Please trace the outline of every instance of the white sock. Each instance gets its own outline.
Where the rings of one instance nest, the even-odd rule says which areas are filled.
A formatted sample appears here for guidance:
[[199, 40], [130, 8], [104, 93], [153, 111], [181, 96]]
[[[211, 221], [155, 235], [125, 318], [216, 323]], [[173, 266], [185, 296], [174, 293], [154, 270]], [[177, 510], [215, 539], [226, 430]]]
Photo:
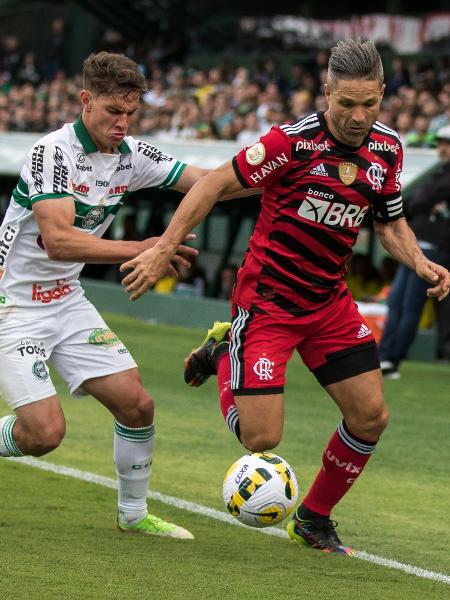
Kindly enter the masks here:
[[23, 454], [18, 447], [14, 439], [13, 432], [13, 428], [16, 421], [17, 417], [13, 415], [8, 415], [0, 418], [0, 456], [5, 457], [15, 456], [16, 457], [23, 456]]
[[118, 482], [118, 500], [119, 520], [128, 524], [132, 524], [144, 518], [148, 513], [146, 500], [151, 469], [154, 440], [154, 425], [137, 428], [131, 428], [114, 421], [114, 457]]

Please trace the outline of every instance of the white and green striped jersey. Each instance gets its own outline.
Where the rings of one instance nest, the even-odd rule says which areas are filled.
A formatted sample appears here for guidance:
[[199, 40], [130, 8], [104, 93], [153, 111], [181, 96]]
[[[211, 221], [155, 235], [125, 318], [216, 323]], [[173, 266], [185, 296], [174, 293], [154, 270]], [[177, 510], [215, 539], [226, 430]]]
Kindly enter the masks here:
[[65, 125], [60, 129], [41, 138], [30, 151], [21, 172], [0, 230], [0, 311], [8, 307], [40, 306], [56, 301], [60, 304], [70, 298], [83, 293], [78, 279], [83, 263], [53, 261], [48, 259], [32, 209], [33, 203], [71, 196], [75, 202], [76, 212], [74, 227], [87, 233], [101, 237], [130, 193], [139, 189], [152, 187], [169, 188], [176, 184], [186, 165], [147, 143], [128, 136], [122, 141], [115, 154], [104, 154], [99, 151], [80, 118], [77, 122]]

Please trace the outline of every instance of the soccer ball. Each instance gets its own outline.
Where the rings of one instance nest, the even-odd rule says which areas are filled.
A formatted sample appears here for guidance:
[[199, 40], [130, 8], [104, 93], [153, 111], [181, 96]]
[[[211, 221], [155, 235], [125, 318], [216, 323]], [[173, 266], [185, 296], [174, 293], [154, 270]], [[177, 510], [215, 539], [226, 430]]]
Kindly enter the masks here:
[[233, 517], [245, 525], [260, 528], [271, 526], [281, 522], [293, 511], [299, 495], [298, 483], [294, 471], [284, 459], [272, 453], [265, 452], [247, 454], [242, 457], [231, 466], [225, 476], [223, 487], [223, 496], [226, 507]]

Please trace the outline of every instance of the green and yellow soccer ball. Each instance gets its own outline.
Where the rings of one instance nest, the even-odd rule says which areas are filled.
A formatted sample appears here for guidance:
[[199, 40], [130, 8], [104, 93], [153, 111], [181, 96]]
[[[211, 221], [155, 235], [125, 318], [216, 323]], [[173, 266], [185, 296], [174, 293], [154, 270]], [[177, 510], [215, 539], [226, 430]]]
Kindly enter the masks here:
[[268, 452], [247, 454], [238, 459], [229, 469], [225, 476], [223, 487], [223, 496], [225, 504], [230, 514], [243, 524], [253, 527], [262, 528], [278, 524], [292, 512], [298, 500], [299, 490], [295, 474], [291, 466], [280, 456]]

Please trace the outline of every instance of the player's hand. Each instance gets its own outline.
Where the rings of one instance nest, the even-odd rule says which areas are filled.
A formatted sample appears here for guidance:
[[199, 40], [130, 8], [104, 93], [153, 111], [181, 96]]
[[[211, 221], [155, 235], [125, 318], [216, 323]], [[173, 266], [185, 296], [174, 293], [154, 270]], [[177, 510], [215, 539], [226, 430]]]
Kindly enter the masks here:
[[449, 271], [440, 265], [426, 259], [425, 259], [418, 262], [416, 266], [416, 272], [418, 276], [430, 282], [434, 287], [429, 288], [427, 291], [427, 296], [435, 298], [439, 301], [441, 301], [448, 296], [450, 289], [450, 275]]
[[[173, 256], [169, 253], [163, 251], [158, 247], [153, 245], [133, 259], [121, 265], [120, 271], [132, 270], [122, 279], [122, 284], [130, 296], [130, 300], [137, 300], [162, 277], [168, 272], [177, 276], [177, 266], [182, 266], [189, 267], [191, 259], [199, 253], [196, 249], [183, 245], [178, 246], [176, 253]], [[189, 241], [195, 238], [195, 234], [188, 234], [184, 240]]]

